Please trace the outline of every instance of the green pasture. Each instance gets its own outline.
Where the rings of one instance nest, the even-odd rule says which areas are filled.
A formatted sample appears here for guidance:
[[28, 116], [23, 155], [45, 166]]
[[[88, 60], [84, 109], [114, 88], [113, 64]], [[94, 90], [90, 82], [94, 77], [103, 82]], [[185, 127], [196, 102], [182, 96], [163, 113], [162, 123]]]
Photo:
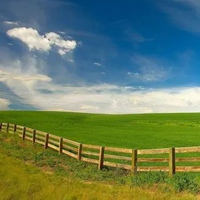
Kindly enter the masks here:
[[0, 122], [8, 122], [25, 126], [57, 135], [83, 143], [107, 146], [111, 146], [129, 148], [145, 149], [152, 148], [159, 148], [193, 146], [200, 146], [200, 113], [164, 114], [140, 114], [118, 115], [92, 114], [60, 112], [33, 111], [0, 111]]
[[78, 162], [74, 159], [54, 151], [50, 149], [44, 150], [42, 146], [38, 144], [33, 144], [28, 141], [24, 141], [15, 134], [8, 134], [0, 131], [0, 200], [39, 200], [43, 199], [54, 200], [109, 200], [139, 200], [193, 200], [198, 199], [199, 187], [197, 180], [192, 174], [188, 175], [184, 175], [178, 174], [173, 177], [168, 177], [166, 173], [142, 173], [135, 176], [130, 172], [118, 169], [111, 170], [106, 168], [102, 170], [97, 170], [97, 166], [82, 162]]

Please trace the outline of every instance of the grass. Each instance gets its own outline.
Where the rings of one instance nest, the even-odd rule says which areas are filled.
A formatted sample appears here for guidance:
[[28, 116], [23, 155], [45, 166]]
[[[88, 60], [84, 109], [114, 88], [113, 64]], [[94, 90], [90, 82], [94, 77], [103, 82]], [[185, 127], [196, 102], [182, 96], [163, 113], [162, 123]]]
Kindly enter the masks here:
[[[186, 146], [199, 146], [200, 134], [200, 113], [182, 114], [151, 114], [129, 115], [109, 115], [59, 112], [39, 112], [17, 111], [0, 111], [0, 122], [8, 122], [25, 126], [47, 132], [67, 138], [83, 143], [95, 144], [97, 145], [144, 149]], [[31, 165], [34, 170], [39, 168], [49, 173], [54, 173], [50, 176], [37, 171], [41, 177], [41, 181], [46, 180], [46, 182], [39, 185], [49, 185], [47, 191], [41, 186], [37, 193], [41, 195], [41, 199], [46, 198], [51, 199], [51, 197], [45, 196], [48, 190], [54, 191], [57, 181], [65, 191], [69, 189], [63, 187], [63, 182], [69, 188], [73, 187], [79, 189], [70, 189], [70, 195], [65, 197], [64, 192], [59, 190], [58, 199], [98, 199], [101, 195], [101, 199], [112, 199], [113, 193], [117, 195], [113, 199], [180, 199], [174, 191], [181, 191], [190, 190], [195, 192], [197, 187], [196, 182], [200, 182], [200, 177], [196, 174], [194, 175], [195, 183], [191, 177], [187, 177], [177, 175], [170, 185], [170, 179], [165, 179], [162, 175], [149, 174], [145, 175], [141, 174], [136, 178], [131, 176], [121, 169], [109, 170], [106, 168], [102, 171], [97, 171], [96, 165], [90, 165], [68, 158], [61, 156], [49, 150], [45, 151], [38, 150], [35, 144], [33, 149], [30, 142], [25, 142], [18, 145], [13, 145], [19, 140], [11, 139], [11, 145], [4, 145], [7, 141], [1, 143], [5, 150], [0, 158], [6, 169], [13, 169], [8, 164], [13, 163], [12, 159], [17, 159]], [[14, 185], [21, 185], [20, 178], [9, 177], [10, 173], [3, 173], [7, 174], [3, 180], [11, 180], [6, 186], [2, 184], [5, 188], [13, 184], [13, 180], [20, 180]], [[35, 181], [27, 182], [23, 179], [21, 190], [28, 188], [24, 193], [26, 199], [29, 186]], [[18, 193], [13, 188], [9, 188], [8, 192], [11, 196]], [[155, 185], [153, 181], [156, 177], [160, 177], [159, 180], [166, 180]], [[31, 180], [34, 174], [31, 169], [30, 174], [24, 176]], [[187, 199], [194, 199], [194, 196], [189, 196], [186, 193], [187, 198], [180, 196], [180, 198]], [[18, 174], [25, 173], [23, 167], [20, 167]], [[6, 194], [0, 193], [0, 196], [6, 197]], [[55, 179], [50, 186], [51, 178]], [[128, 190], [131, 195], [125, 196]], [[7, 199], [14, 199], [14, 197], [8, 197]], [[144, 192], [140, 187], [144, 186]], [[12, 166], [17, 168], [18, 164]], [[91, 190], [96, 192], [90, 194]], [[35, 199], [35, 196], [28, 199]], [[102, 186], [102, 182], [107, 184]], [[110, 191], [105, 194], [105, 190]], [[27, 147], [25, 151], [21, 150]], [[11, 151], [12, 147], [16, 149]], [[87, 188], [82, 191], [81, 188]], [[52, 199], [58, 198], [54, 196]], [[97, 190], [102, 187], [102, 190]]]
[[[136, 199], [145, 200], [176, 200], [193, 200], [199, 197], [187, 192], [189, 184], [194, 191], [196, 188], [196, 184], [190, 176], [176, 176], [172, 179], [168, 178], [165, 173], [149, 174], [141, 174], [141, 176], [133, 176], [124, 170], [114, 169], [113, 170], [105, 169], [102, 171], [98, 171], [96, 166], [77, 161], [64, 155], [60, 155], [56, 152], [50, 149], [44, 150], [40, 145], [34, 144], [28, 141], [22, 141], [18, 136], [0, 132], [0, 200], [19, 200], [33, 199], [36, 200], [44, 199], [71, 200], [105, 200], [122, 200], [138, 200]], [[170, 180], [176, 184], [174, 185], [167, 182]]]
[[86, 143], [107, 146], [111, 146], [142, 149], [187, 146], [198, 146], [200, 139], [200, 113], [180, 114], [148, 114], [126, 115], [114, 115], [92, 114], [76, 113], [54, 112], [6, 111], [0, 111], [0, 121], [13, 123], [26, 126], [74, 140], [82, 143]]

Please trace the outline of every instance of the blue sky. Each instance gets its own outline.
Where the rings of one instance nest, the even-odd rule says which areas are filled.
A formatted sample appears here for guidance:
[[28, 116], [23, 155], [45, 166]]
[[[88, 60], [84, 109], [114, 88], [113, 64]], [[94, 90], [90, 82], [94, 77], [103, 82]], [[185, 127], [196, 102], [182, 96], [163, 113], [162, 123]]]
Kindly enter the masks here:
[[0, 110], [53, 110], [97, 113], [143, 113], [178, 112], [200, 112], [200, 0], [164, 0], [160, 1], [152, 0], [103, 0], [99, 1], [93, 0], [0, 0]]

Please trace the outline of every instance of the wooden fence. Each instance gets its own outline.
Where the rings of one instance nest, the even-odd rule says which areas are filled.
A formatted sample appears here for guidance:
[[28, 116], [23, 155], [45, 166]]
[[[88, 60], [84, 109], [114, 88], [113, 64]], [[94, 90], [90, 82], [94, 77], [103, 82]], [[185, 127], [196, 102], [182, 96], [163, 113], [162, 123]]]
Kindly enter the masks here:
[[153, 149], [148, 149], [144, 150], [108, 147], [99, 146], [97, 145], [83, 144], [64, 138], [30, 128], [22, 126], [9, 123], [0, 123], [0, 132], [3, 131], [17, 134], [24, 140], [29, 140], [33, 143], [38, 143], [44, 146], [45, 149], [50, 148], [74, 158], [81, 161], [92, 163], [98, 165], [98, 169], [101, 169], [105, 166], [121, 168], [125, 169], [130, 170], [135, 174], [142, 171], [144, 172], [149, 171], [167, 171], [171, 175], [175, 174], [175, 172], [200, 172], [200, 146], [194, 147], [179, 147], [175, 148]]

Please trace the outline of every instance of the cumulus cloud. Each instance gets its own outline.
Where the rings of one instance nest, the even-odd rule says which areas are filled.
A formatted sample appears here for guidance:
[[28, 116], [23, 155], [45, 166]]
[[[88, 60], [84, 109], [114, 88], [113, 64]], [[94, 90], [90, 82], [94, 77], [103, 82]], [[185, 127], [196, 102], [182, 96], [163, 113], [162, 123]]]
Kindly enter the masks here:
[[36, 50], [40, 51], [47, 52], [52, 49], [53, 46], [57, 47], [58, 50], [56, 51], [61, 55], [63, 55], [70, 51], [73, 51], [76, 47], [77, 44], [75, 40], [64, 40], [61, 36], [56, 33], [53, 32], [47, 33], [44, 35], [40, 35], [37, 30], [36, 30], [32, 28], [21, 27], [19, 28], [14, 28], [7, 31], [7, 35], [11, 37], [16, 38], [20, 40], [28, 46], [30, 51], [32, 50]]
[[19, 39], [26, 44], [29, 48], [29, 50], [30, 50], [49, 51], [51, 48], [51, 46], [49, 40], [43, 36], [39, 35], [38, 31], [36, 30], [35, 29], [22, 27], [23, 28], [15, 28], [7, 31], [7, 35], [11, 37]]
[[52, 32], [45, 34], [45, 36], [49, 41], [51, 45], [55, 45], [59, 47], [60, 48], [59, 51], [61, 52], [58, 52], [62, 55], [74, 49], [75, 49], [76, 45], [76, 41], [72, 40], [73, 41], [68, 40], [64, 40], [57, 34], [53, 32]]

